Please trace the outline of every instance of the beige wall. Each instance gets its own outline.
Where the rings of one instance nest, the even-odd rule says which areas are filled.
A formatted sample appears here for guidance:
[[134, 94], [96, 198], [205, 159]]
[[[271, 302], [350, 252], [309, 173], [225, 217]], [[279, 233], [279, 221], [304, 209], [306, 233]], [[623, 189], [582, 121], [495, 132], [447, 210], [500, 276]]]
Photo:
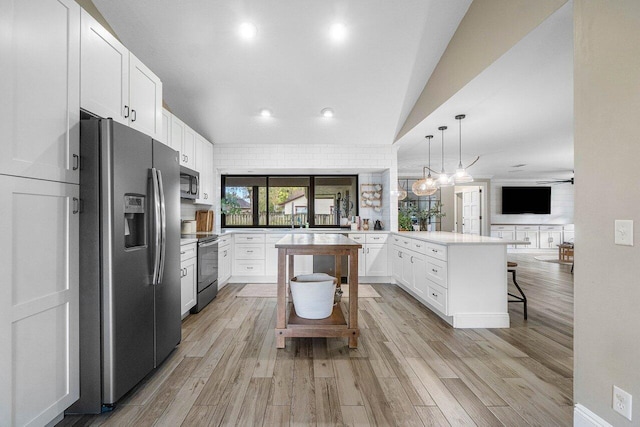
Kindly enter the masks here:
[[[640, 425], [640, 169], [637, 164], [640, 157], [640, 31], [640, 0], [574, 0], [575, 173], [576, 241], [575, 286], [575, 365], [574, 400], [615, 426]], [[614, 383], [634, 396], [633, 422], [629, 422], [612, 410], [612, 387]], [[634, 247], [614, 245], [614, 219], [631, 219], [635, 220]]]
[[396, 140], [400, 138], [423, 120], [437, 108], [523, 38], [528, 33], [564, 4], [568, 0], [474, 0], [460, 24], [429, 80], [397, 136]]

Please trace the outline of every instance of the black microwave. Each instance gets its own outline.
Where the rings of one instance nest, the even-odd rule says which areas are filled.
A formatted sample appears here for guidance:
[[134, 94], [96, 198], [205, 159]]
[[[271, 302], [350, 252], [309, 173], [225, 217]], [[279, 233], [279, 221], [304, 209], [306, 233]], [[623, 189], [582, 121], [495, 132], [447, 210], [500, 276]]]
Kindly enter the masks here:
[[199, 173], [191, 169], [181, 166], [180, 169], [180, 198], [194, 200], [198, 198], [199, 188]]

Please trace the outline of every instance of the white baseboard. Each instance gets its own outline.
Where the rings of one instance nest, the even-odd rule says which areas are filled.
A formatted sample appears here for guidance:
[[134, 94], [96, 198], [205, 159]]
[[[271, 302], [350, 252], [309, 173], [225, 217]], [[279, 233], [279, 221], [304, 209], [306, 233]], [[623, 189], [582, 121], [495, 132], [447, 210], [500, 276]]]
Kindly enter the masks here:
[[588, 409], [584, 406], [580, 404], [576, 404], [574, 408], [574, 427], [614, 427], [603, 419]]
[[509, 328], [510, 324], [509, 313], [465, 313], [463, 314], [457, 314], [453, 315], [453, 328]]

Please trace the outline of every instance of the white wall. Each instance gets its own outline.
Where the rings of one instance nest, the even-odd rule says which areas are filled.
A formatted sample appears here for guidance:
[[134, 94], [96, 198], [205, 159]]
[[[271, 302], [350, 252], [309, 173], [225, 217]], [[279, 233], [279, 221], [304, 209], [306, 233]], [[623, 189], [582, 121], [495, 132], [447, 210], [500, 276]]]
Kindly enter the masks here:
[[382, 219], [385, 224], [385, 229], [389, 229], [391, 214], [389, 207], [390, 203], [398, 203], [389, 201], [389, 181], [397, 176], [397, 148], [391, 145], [383, 146], [320, 144], [302, 144], [214, 144], [215, 197], [216, 225], [219, 230], [219, 204], [221, 188], [220, 174], [252, 173], [257, 174], [277, 173], [290, 174], [305, 173], [322, 174], [358, 174], [360, 183], [369, 183], [374, 179], [373, 183], [380, 183], [384, 185], [383, 208], [380, 214], [361, 208], [360, 216], [376, 219]]
[[[638, 307], [640, 291], [640, 170], [637, 165], [640, 154], [640, 121], [637, 116], [640, 108], [640, 2], [636, 0], [574, 0], [574, 70], [576, 213], [575, 288], [575, 360], [574, 401], [586, 407], [614, 426], [640, 426], [640, 311]], [[633, 416], [630, 422], [612, 410], [612, 388], [614, 384], [633, 395]], [[619, 246], [614, 244], [614, 223], [616, 219], [634, 219], [634, 246]]]
[[501, 214], [502, 206], [502, 186], [549, 186], [549, 184], [539, 184], [535, 181], [515, 180], [508, 181], [496, 180], [492, 180], [490, 195], [491, 223], [496, 224], [574, 224], [574, 186], [568, 183], [558, 184], [551, 185], [551, 214], [547, 215], [530, 214], [508, 215]]

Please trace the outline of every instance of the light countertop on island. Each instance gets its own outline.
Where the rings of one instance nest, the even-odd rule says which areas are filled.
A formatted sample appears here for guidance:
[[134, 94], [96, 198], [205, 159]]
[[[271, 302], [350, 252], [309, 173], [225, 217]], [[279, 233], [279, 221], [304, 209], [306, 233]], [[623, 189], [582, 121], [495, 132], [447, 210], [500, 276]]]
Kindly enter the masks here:
[[430, 232], [395, 232], [395, 234], [401, 237], [404, 236], [408, 238], [416, 239], [428, 242], [446, 245], [475, 245], [479, 244], [486, 245], [510, 245], [514, 244], [523, 245], [527, 245], [531, 242], [504, 239], [495, 237], [448, 232], [438, 231], [432, 231]]

